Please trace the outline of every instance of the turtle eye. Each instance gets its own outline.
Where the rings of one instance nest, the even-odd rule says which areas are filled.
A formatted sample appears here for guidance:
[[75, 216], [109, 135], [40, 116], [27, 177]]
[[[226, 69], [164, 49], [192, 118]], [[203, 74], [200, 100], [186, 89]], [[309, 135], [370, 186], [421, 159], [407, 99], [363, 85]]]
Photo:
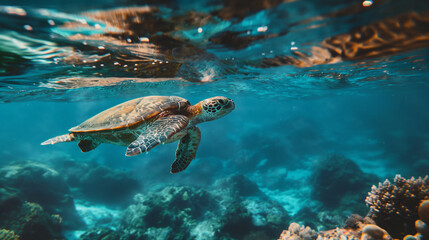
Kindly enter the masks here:
[[218, 101], [221, 105], [225, 105], [226, 101], [222, 99], [219, 99]]

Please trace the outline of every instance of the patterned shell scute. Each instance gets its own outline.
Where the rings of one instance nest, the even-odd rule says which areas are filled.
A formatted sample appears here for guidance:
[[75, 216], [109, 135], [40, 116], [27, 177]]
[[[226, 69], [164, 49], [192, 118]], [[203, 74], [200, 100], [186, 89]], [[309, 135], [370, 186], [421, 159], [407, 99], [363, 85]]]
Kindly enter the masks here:
[[96, 115], [77, 126], [70, 129], [71, 132], [91, 132], [127, 128], [152, 118], [162, 112], [168, 110], [181, 110], [186, 108], [191, 105], [186, 99], [174, 96], [149, 96], [131, 100], [115, 106], [104, 111]]

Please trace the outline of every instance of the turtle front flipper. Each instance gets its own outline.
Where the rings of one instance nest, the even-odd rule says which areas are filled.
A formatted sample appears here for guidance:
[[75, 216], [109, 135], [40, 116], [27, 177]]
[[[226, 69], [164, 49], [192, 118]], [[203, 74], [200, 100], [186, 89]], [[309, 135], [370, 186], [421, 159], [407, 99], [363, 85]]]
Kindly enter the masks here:
[[171, 115], [169, 116], [163, 117], [155, 121], [149, 126], [145, 130], [138, 138], [129, 145], [126, 152], [126, 156], [134, 156], [142, 153], [147, 152], [157, 145], [166, 141], [172, 136], [186, 127], [189, 121], [188, 117], [181, 115]]
[[78, 144], [78, 145], [82, 152], [87, 152], [92, 150], [99, 146], [102, 143], [97, 141], [91, 140], [80, 140]]
[[188, 134], [183, 137], [180, 141], [177, 148], [176, 153], [176, 159], [171, 166], [171, 173], [177, 173], [186, 169], [191, 162], [195, 157], [200, 141], [201, 137], [201, 133], [199, 127], [193, 127], [188, 130]]

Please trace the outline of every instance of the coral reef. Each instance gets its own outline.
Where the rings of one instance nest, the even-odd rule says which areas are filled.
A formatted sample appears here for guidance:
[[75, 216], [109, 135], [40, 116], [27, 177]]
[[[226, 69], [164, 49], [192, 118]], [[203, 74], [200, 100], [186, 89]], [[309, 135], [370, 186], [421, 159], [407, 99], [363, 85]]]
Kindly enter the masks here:
[[5, 229], [0, 230], [0, 239], [39, 240], [58, 240], [63, 239], [61, 231], [62, 218], [58, 215], [51, 215], [45, 212], [41, 206], [35, 203], [25, 202], [21, 204], [0, 212], [0, 226]]
[[257, 235], [261, 239], [272, 239], [281, 231], [282, 223], [289, 220], [289, 216], [283, 208], [278, 202], [270, 200], [266, 195], [261, 192], [258, 186], [243, 175], [234, 175], [229, 177], [223, 178], [216, 181], [212, 192], [217, 198], [221, 206], [226, 209], [220, 218], [220, 230], [217, 235], [218, 238], [227, 236], [234, 239], [236, 238], [240, 239]]
[[365, 218], [353, 213], [346, 221], [342, 228], [336, 228], [332, 230], [316, 232], [309, 227], [305, 227], [295, 223], [290, 224], [288, 230], [284, 230], [280, 236], [279, 240], [360, 240], [388, 240], [402, 238], [405, 240], [429, 240], [429, 204], [428, 177], [423, 177], [406, 179], [397, 174], [392, 185], [387, 179], [383, 184], [380, 183], [378, 188], [373, 186], [366, 200], [371, 209]]
[[130, 206], [125, 211], [121, 223], [121, 229], [124, 233], [132, 238], [139, 238], [150, 235], [155, 231], [162, 232], [166, 235], [167, 239], [172, 238], [174, 233], [174, 239], [188, 239], [191, 235], [191, 228], [195, 227], [198, 223], [197, 219], [205, 219], [204, 215], [210, 213], [210, 209], [217, 208], [215, 205], [216, 203], [207, 191], [188, 187], [167, 187], [158, 192], [152, 193], [148, 195], [144, 196], [140, 194], [136, 195], [135, 199], [136, 203]]
[[0, 209], [3, 202], [17, 202], [17, 199], [24, 201], [34, 202], [41, 205], [47, 212], [54, 214], [58, 214], [64, 217], [64, 226], [67, 228], [75, 228], [84, 225], [76, 211], [73, 198], [72, 198], [70, 190], [63, 178], [58, 172], [46, 165], [40, 163], [24, 162], [6, 166], [0, 169], [0, 186], [5, 186], [0, 191]]
[[234, 176], [218, 180], [210, 190], [196, 187], [168, 186], [161, 189], [144, 195], [138, 193], [135, 197], [135, 203], [129, 206], [123, 213], [119, 225], [113, 230], [98, 228], [92, 229], [81, 235], [80, 239], [84, 240], [95, 239], [119, 239], [114, 237], [119, 235], [121, 240], [142, 239], [244, 239], [274, 239], [281, 230], [282, 224], [288, 220], [288, 214], [277, 202], [271, 201], [258, 189], [257, 185], [243, 176]]
[[379, 183], [378, 187], [373, 186], [365, 201], [370, 208], [368, 216], [374, 220], [376, 224], [385, 229], [395, 238], [398, 238], [410, 233], [415, 234], [415, 228], [414, 223], [418, 218], [418, 214], [417, 210], [421, 201], [429, 199], [429, 176], [423, 177], [406, 179], [397, 174], [391, 183], [388, 179], [382, 183]]

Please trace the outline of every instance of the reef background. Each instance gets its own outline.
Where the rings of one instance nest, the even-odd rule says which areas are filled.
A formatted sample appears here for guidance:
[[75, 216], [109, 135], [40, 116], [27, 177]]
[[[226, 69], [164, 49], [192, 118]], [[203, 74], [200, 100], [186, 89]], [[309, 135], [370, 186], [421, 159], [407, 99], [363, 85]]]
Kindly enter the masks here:
[[[327, 27], [296, 29], [291, 25], [290, 33], [278, 37], [255, 40], [243, 49], [216, 45], [197, 46], [219, 59], [237, 57], [236, 70], [224, 72], [206, 82], [178, 74], [182, 80], [147, 82], [120, 81], [116, 84], [75, 87], [55, 85], [66, 75], [52, 70], [53, 63], [32, 63], [19, 73], [1, 75], [0, 138], [0, 228], [14, 231], [0, 230], [0, 235], [12, 239], [44, 239], [126, 239], [276, 239], [293, 221], [320, 231], [343, 226], [346, 219], [353, 213], [365, 216], [369, 210], [364, 201], [373, 186], [399, 174], [406, 178], [424, 176], [429, 173], [429, 118], [428, 49], [424, 47], [392, 55], [301, 68], [288, 65], [263, 69], [242, 63], [274, 50], [290, 56], [291, 41], [302, 47], [314, 45], [327, 37], [351, 30], [358, 24], [351, 13], [337, 25], [332, 16], [321, 22]], [[176, 95], [186, 98], [193, 104], [210, 96], [223, 95], [235, 100], [236, 109], [224, 118], [199, 125], [202, 135], [197, 157], [183, 173], [169, 174], [170, 166], [174, 159], [176, 143], [156, 147], [148, 154], [125, 158], [125, 147], [103, 144], [93, 151], [82, 154], [75, 143], [64, 143], [51, 146], [40, 146], [41, 142], [51, 137], [66, 133], [68, 129], [105, 109], [130, 99], [147, 95]], [[298, 1], [267, 9], [248, 12], [246, 17], [220, 21], [219, 26], [231, 20], [239, 30], [268, 25], [278, 35], [280, 31], [279, 14], [290, 5], [299, 16], [300, 5], [310, 17], [324, 15], [329, 7], [337, 9], [336, 0], [320, 9], [321, 1], [313, 1], [309, 4]], [[412, 2], [403, 9], [394, 4], [390, 10], [375, 6], [374, 10], [356, 16], [369, 16], [376, 20], [401, 14], [418, 6], [425, 10], [428, 6]], [[73, 6], [40, 2], [41, 6], [79, 15], [83, 2], [73, 2]], [[202, 67], [225, 68], [225, 63], [204, 55], [198, 61], [208, 63]], [[118, 2], [91, 3], [89, 9], [113, 8]], [[85, 66], [70, 73], [92, 75], [90, 67]], [[2, 36], [9, 36], [8, 27], [0, 25]], [[182, 66], [191, 61], [194, 70], [196, 60], [184, 58]], [[195, 30], [187, 35], [195, 43]], [[118, 75], [122, 73], [112, 67], [111, 71]], [[0, 69], [15, 69], [0, 64]], [[372, 22], [366, 17], [361, 24]], [[57, 68], [69, 67], [65, 62]], [[33, 32], [35, 38], [44, 34]], [[290, 16], [284, 21], [295, 22]], [[23, 1], [24, 6], [35, 7]], [[136, 3], [122, 2], [131, 6]]]

